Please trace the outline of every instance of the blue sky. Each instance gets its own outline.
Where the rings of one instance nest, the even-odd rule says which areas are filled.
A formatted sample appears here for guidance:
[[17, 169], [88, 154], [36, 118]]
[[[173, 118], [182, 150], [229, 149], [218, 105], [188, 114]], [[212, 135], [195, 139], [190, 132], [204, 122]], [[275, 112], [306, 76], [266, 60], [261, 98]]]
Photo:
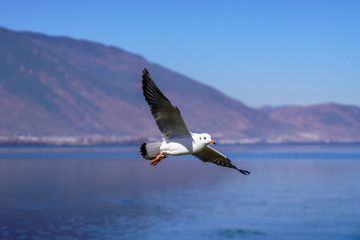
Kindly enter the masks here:
[[13, 1], [2, 1], [0, 12], [0, 25], [13, 30], [28, 30], [57, 36], [62, 35], [89, 40], [115, 46], [140, 55], [151, 61], [214, 87], [250, 106], [299, 104], [303, 105], [330, 102], [360, 105], [360, 1], [290, 1], [263, 0], [251, 1], [170, 1], [65, 1]]

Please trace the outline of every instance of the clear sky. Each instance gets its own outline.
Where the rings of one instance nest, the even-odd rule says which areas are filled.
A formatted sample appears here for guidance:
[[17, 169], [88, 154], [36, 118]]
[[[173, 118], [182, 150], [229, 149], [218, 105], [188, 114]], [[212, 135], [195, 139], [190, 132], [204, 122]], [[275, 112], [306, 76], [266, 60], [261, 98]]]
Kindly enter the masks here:
[[62, 35], [89, 40], [115, 46], [143, 56], [148, 60], [212, 86], [250, 106], [298, 104], [302, 105], [329, 102], [360, 105], [360, 1], [332, 0], [321, 1], [291, 0], [283, 1], [271, 0], [215, 1], [189, 0], [139, 1], [135, 0], [125, 1], [21, 1], [1, 1], [0, 14], [0, 25], [13, 30], [28, 30], [57, 36]]

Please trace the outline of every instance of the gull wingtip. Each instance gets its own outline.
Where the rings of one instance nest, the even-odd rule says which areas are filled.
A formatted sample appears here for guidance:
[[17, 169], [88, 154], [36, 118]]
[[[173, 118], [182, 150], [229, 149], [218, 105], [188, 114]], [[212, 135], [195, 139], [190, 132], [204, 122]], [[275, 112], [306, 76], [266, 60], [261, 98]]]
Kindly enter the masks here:
[[250, 172], [246, 170], [238, 169], [238, 171], [245, 175], [249, 175], [250, 173]]

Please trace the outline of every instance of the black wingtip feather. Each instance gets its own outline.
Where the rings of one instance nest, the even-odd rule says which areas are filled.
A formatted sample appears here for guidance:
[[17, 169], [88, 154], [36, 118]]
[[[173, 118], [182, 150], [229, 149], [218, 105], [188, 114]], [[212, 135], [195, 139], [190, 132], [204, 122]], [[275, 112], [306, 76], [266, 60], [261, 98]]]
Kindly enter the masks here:
[[149, 83], [146, 83], [151, 79], [150, 75], [147, 69], [145, 68], [144, 68], [142, 77], [143, 89], [144, 91], [144, 85]]
[[156, 84], [151, 77], [150, 74], [146, 68], [144, 68], [142, 78], [142, 84], [143, 94], [147, 102], [151, 109], [153, 108], [152, 103], [155, 103], [160, 99], [167, 101], [172, 107], [172, 105], [171, 103], [160, 90]]
[[245, 170], [237, 169], [238, 171], [245, 175], [249, 175], [251, 173], [249, 171]]
[[151, 78], [149, 73], [147, 69], [145, 68], [144, 68], [142, 77], [143, 81], [145, 81], [150, 78]]
[[145, 158], [145, 157], [147, 153], [146, 147], [146, 143], [143, 143], [140, 147], [140, 152], [143, 158]]

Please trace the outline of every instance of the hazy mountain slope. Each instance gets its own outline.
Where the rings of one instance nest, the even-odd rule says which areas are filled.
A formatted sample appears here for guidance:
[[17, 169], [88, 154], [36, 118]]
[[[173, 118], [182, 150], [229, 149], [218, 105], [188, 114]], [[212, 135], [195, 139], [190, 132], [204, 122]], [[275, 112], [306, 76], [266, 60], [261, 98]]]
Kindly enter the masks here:
[[157, 137], [161, 136], [150, 114], [141, 90], [141, 75], [143, 67], [147, 67], [155, 81], [174, 105], [179, 107], [190, 129], [195, 132], [208, 132], [218, 139], [230, 139], [244, 141], [286, 142], [291, 141], [360, 141], [360, 111], [358, 107], [335, 104], [326, 104], [300, 107], [294, 106], [256, 109], [248, 107], [239, 101], [232, 99], [215, 89], [153, 63], [139, 56], [117, 48], [82, 40], [76, 40], [66, 37], [54, 37], [26, 32], [15, 32], [0, 27], [0, 136], [32, 135], [37, 136], [78, 136], [95, 134], [137, 138], [152, 136]]
[[273, 126], [282, 127], [261, 112], [254, 110], [210, 87], [173, 72], [155, 64], [150, 63], [143, 58], [114, 47], [110, 47], [95, 43], [63, 37], [50, 37], [45, 35], [23, 32], [15, 32], [0, 28], [0, 95], [2, 106], [0, 110], [2, 116], [7, 116], [0, 119], [0, 134], [62, 135], [101, 134], [106, 134], [141, 136], [160, 136], [150, 115], [141, 90], [141, 71], [146, 66], [155, 80], [168, 97], [180, 108], [189, 127], [195, 131], [208, 131], [214, 134], [221, 133], [233, 137], [239, 137], [260, 136], [265, 133], [273, 131]]
[[324, 140], [351, 141], [360, 141], [360, 108], [356, 106], [344, 105], [333, 103], [324, 103], [326, 104], [321, 104], [306, 106], [287, 106], [272, 108], [266, 108], [262, 109], [263, 112], [268, 114], [272, 119], [280, 122], [293, 125], [293, 127], [296, 131], [299, 137], [301, 136], [305, 138], [312, 139], [315, 141]]

